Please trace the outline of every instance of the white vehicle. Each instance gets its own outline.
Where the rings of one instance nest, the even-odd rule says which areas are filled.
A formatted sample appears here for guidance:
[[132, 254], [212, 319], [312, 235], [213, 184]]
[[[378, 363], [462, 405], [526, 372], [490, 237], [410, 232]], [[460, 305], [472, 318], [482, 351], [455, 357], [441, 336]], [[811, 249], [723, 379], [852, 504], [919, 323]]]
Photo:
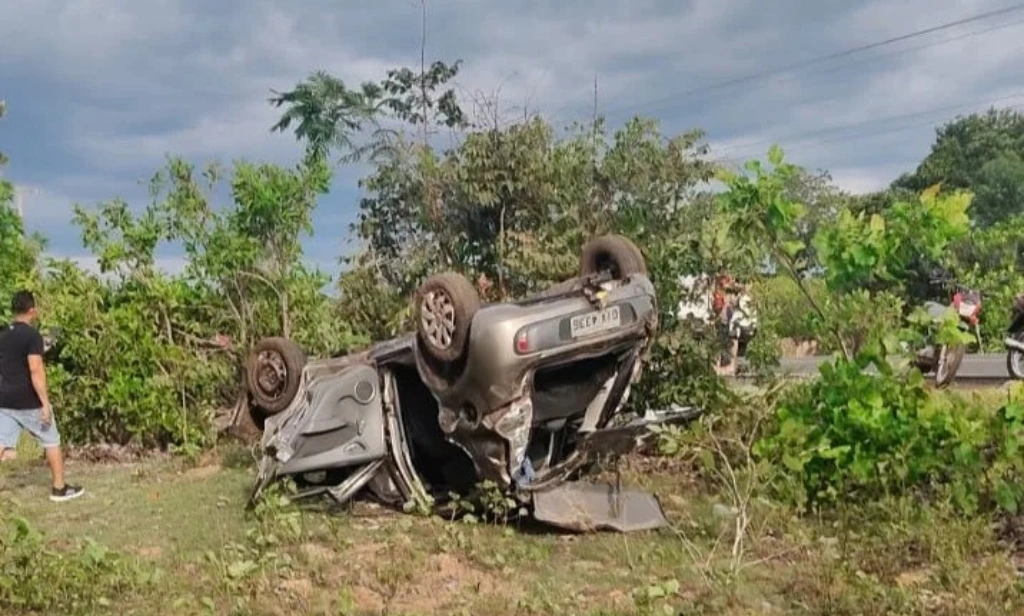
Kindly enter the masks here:
[[681, 321], [694, 319], [704, 324], [711, 323], [713, 319], [712, 306], [712, 295], [713, 280], [707, 276], [682, 276], [679, 280], [681, 298], [678, 304], [677, 315]]
[[[713, 304], [714, 279], [708, 275], [696, 276], [680, 276], [679, 283], [681, 295], [677, 310], [677, 316], [681, 321], [695, 323], [702, 327], [713, 326], [715, 319]], [[757, 311], [750, 296], [745, 290], [738, 297], [733, 305], [728, 328], [730, 340], [737, 342], [735, 354], [741, 355], [745, 352], [746, 346], [755, 334], [758, 327]]]
[[748, 293], [742, 292], [739, 296], [730, 321], [730, 332], [731, 336], [740, 340], [749, 339], [756, 331], [758, 324], [757, 314], [751, 298]]

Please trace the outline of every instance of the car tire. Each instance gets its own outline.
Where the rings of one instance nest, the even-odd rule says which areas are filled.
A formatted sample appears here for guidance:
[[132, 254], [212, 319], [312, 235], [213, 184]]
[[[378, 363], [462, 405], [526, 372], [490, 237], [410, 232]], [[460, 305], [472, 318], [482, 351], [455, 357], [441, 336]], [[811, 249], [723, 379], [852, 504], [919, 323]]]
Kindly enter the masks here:
[[481, 299], [475, 287], [462, 275], [453, 271], [432, 276], [422, 283], [416, 292], [415, 313], [418, 341], [424, 351], [433, 359], [449, 364], [463, 359], [473, 318], [481, 306]]
[[246, 363], [246, 384], [252, 404], [266, 416], [274, 415], [286, 409], [292, 402], [299, 390], [303, 369], [306, 363], [306, 356], [297, 344], [285, 338], [275, 337], [260, 340], [253, 348]]
[[615, 279], [622, 279], [635, 274], [647, 275], [647, 268], [645, 260], [641, 251], [631, 240], [623, 236], [615, 234], [611, 234], [592, 238], [583, 248], [581, 260], [581, 277], [596, 274], [606, 269], [610, 270]]

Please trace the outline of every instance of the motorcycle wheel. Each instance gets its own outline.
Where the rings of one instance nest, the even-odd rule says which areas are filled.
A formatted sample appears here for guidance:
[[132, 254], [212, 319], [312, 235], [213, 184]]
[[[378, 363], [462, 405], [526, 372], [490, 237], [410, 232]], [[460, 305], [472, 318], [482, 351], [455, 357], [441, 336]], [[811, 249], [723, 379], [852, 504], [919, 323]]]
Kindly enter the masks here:
[[944, 388], [950, 385], [954, 380], [966, 352], [966, 346], [962, 344], [952, 346], [944, 345], [938, 349], [938, 356], [935, 368], [935, 385], [939, 388]]
[[[1008, 372], [1011, 378], [1015, 380], [1020, 380], [1024, 379], [1024, 352], [1013, 349], [1009, 349], [1007, 353], [1006, 363]], [[1024, 333], [1016, 333], [1013, 338], [1020, 340], [1024, 337]]]

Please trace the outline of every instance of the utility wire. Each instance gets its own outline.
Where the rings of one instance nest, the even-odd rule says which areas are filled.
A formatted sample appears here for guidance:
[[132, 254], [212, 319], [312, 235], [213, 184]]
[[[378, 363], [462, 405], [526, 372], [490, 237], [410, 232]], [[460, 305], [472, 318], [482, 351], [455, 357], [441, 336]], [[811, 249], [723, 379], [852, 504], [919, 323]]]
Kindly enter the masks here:
[[621, 106], [610, 110], [605, 110], [605, 114], [631, 110], [678, 99], [715, 91], [802, 69], [819, 64], [854, 55], [878, 48], [997, 16], [1024, 10], [1024, 3], [1018, 3], [1007, 7], [989, 11], [896, 36], [783, 66], [754, 73], [667, 95], [639, 103]]
[[[788, 154], [828, 144], [861, 140], [866, 138], [886, 136], [896, 134], [910, 130], [927, 126], [932, 126], [948, 118], [948, 114], [935, 115], [932, 109], [933, 116], [921, 121], [908, 124], [883, 128], [879, 130], [859, 132], [851, 135], [843, 135], [825, 139], [796, 141], [794, 146], [786, 148], [783, 144], [783, 148]], [[761, 154], [750, 153], [750, 156], [735, 154], [729, 157], [713, 158], [713, 162], [723, 162], [742, 163], [749, 158], [757, 157]], [[1005, 108], [1018, 111], [1024, 109], [1024, 104], [1010, 106]], [[980, 103], [974, 107], [981, 107]]]
[[[888, 53], [880, 54], [864, 59], [803, 73], [805, 75], [815, 75], [832, 73], [842, 69], [874, 63], [880, 60], [885, 60], [927, 49], [987, 33], [1024, 24], [1024, 18], [998, 24], [977, 30], [961, 34]], [[791, 78], [798, 76], [791, 73], [785, 76]]]
[[[872, 64], [931, 48], [998, 30], [1018, 26], [1024, 23], [1024, 18], [1003, 23], [939, 40], [892, 52], [844, 63], [836, 66], [829, 66], [806, 72], [782, 74], [775, 79], [766, 80], [761, 86], [774, 82], [790, 80], [803, 76], [825, 75], [854, 67]], [[805, 102], [821, 103], [848, 99], [848, 94], [843, 93], [837, 95]], [[642, 105], [646, 112], [664, 108], [666, 104], [674, 101], [665, 101], [661, 104], [655, 105]]]
[[1006, 101], [1024, 97], [1024, 91], [992, 99], [990, 98], [965, 102], [908, 113], [826, 127], [825, 128], [750, 142], [731, 145], [719, 149], [718, 154], [737, 150], [746, 151], [754, 147], [774, 143], [790, 143], [804, 141], [810, 138], [853, 129], [868, 128], [872, 126], [900, 120], [904, 120], [939, 114], [942, 117], [947, 117], [949, 112], [967, 108], [974, 108], [983, 105], [987, 107]]

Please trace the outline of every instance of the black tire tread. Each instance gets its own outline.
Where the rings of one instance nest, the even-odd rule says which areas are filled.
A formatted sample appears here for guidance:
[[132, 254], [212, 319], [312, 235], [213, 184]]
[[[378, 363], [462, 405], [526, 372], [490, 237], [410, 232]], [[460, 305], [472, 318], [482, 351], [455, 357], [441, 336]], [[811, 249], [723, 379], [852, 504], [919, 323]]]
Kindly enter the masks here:
[[[274, 415], [284, 410], [290, 405], [298, 391], [301, 382], [302, 370], [306, 363], [306, 355], [296, 343], [286, 338], [280, 337], [263, 338], [255, 344], [250, 354], [246, 366], [246, 383], [253, 406], [257, 407], [264, 415]], [[284, 361], [286, 372], [286, 381], [285, 390], [279, 398], [272, 400], [261, 393], [255, 383], [256, 360], [261, 352], [272, 351], [278, 353]]]
[[622, 278], [637, 274], [648, 275], [647, 265], [641, 250], [627, 237], [616, 234], [609, 234], [593, 238], [585, 244], [582, 251], [580, 272], [582, 276], [592, 275], [598, 272], [602, 263], [609, 260], [615, 263]]

